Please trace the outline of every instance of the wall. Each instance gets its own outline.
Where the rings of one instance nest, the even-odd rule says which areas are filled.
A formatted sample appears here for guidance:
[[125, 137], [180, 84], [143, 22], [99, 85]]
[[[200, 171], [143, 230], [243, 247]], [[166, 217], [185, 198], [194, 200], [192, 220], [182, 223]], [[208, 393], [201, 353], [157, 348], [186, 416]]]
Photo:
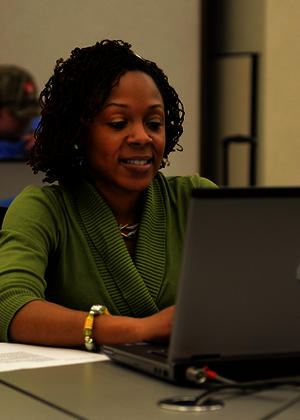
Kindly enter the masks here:
[[[261, 161], [260, 157], [262, 140], [261, 131], [262, 110], [261, 103], [263, 99], [262, 86], [262, 78], [264, 62], [264, 36], [265, 0], [206, 0], [209, 5], [208, 14], [210, 23], [207, 37], [209, 55], [208, 64], [212, 70], [209, 81], [210, 86], [207, 100], [209, 112], [208, 118], [209, 124], [207, 128], [208, 135], [207, 141], [211, 142], [211, 153], [210, 160], [211, 174], [208, 175], [220, 185], [223, 180], [223, 151], [222, 142], [227, 136], [244, 135], [250, 135], [251, 114], [250, 99], [251, 83], [250, 54], [259, 52], [259, 106], [257, 118], [258, 134], [258, 157], [257, 161], [258, 183], [261, 183], [260, 170]], [[236, 145], [232, 144], [229, 148], [229, 185], [236, 186], [249, 185], [249, 148], [245, 145]], [[215, 61], [218, 65], [217, 72], [213, 68]], [[223, 66], [229, 67], [224, 71]], [[223, 90], [228, 94], [222, 95]]]
[[[174, 86], [185, 106], [186, 111], [185, 130], [181, 142], [184, 148], [184, 153], [172, 153], [170, 157], [171, 166], [163, 170], [167, 175], [199, 172], [199, 106], [200, 36], [200, 8], [198, 0], [153, 0], [149, 2], [141, 0], [85, 0], [27, 0], [22, 2], [18, 0], [2, 0], [0, 19], [0, 63], [9, 63], [21, 65], [31, 71], [36, 77], [39, 89], [42, 89], [52, 72], [56, 59], [61, 57], [67, 58], [73, 48], [91, 45], [104, 38], [123, 39], [131, 43], [138, 54], [156, 62], [168, 74], [170, 83]], [[12, 179], [3, 179], [2, 172], [0, 182], [0, 199], [1, 197], [1, 184], [9, 182], [13, 183]], [[20, 171], [16, 165], [16, 177]], [[36, 181], [31, 181], [40, 184], [40, 180]]]
[[210, 48], [212, 52], [219, 52], [234, 53], [243, 51], [251, 52], [263, 50], [264, 36], [265, 0], [208, 0], [210, 7], [210, 13], [213, 19], [211, 31]]
[[262, 183], [269, 185], [300, 185], [300, 64], [300, 2], [296, 0], [269, 0], [266, 2], [265, 39], [265, 84], [264, 147], [263, 151], [264, 169], [262, 176]]
[[300, 75], [300, 25], [300, 0], [209, 0], [214, 12], [214, 26], [211, 31], [215, 34], [210, 44], [211, 51], [220, 53], [255, 52], [260, 53], [259, 64], [258, 136], [258, 184], [271, 186], [280, 185], [300, 185], [300, 179]]

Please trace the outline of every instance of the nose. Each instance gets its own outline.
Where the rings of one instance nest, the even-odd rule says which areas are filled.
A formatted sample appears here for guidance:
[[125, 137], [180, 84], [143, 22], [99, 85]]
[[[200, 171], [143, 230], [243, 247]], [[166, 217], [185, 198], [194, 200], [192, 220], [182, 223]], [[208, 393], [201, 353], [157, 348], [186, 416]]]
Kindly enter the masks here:
[[152, 142], [152, 138], [149, 135], [146, 128], [143, 123], [137, 123], [133, 125], [130, 133], [127, 140], [128, 144], [144, 146], [142, 145]]

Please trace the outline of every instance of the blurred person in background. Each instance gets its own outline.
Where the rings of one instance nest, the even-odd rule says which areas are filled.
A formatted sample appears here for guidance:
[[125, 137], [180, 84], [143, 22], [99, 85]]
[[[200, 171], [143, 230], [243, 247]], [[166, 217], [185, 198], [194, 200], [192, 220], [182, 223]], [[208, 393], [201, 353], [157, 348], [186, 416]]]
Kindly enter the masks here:
[[34, 138], [33, 133], [39, 122], [40, 118], [40, 107], [38, 103], [36, 86], [32, 76], [28, 71], [14, 65], [0, 65], [0, 160], [25, 160], [29, 157], [29, 152], [34, 142]]

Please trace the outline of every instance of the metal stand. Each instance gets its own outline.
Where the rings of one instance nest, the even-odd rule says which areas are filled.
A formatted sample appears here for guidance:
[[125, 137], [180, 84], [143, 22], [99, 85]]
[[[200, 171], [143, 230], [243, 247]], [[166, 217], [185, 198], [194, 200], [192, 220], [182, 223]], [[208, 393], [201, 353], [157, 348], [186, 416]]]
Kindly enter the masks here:
[[211, 399], [207, 399], [203, 404], [198, 405], [199, 396], [194, 397], [192, 396], [180, 396], [178, 397], [174, 397], [159, 401], [157, 404], [161, 408], [174, 411], [187, 412], [199, 412], [216, 411], [221, 409], [225, 405], [220, 401]]
[[249, 136], [238, 135], [236, 136], [232, 136], [224, 139], [223, 142], [223, 185], [228, 187], [229, 179], [228, 181], [229, 176], [228, 171], [229, 163], [228, 165], [229, 160], [229, 156], [228, 149], [231, 143], [250, 143], [250, 162], [249, 185], [252, 186], [256, 186], [256, 141], [253, 137]]

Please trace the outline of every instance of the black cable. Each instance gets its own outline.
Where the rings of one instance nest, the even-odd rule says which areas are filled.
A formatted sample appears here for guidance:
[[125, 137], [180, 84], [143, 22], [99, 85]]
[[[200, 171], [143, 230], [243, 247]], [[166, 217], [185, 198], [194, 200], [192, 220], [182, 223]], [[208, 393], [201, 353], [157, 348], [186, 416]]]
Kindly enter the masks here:
[[208, 398], [213, 394], [226, 389], [239, 389], [242, 391], [246, 391], [264, 389], [276, 387], [285, 385], [289, 385], [300, 386], [300, 380], [293, 377], [284, 377], [282, 378], [277, 378], [264, 380], [235, 383], [236, 384], [223, 384], [215, 386], [214, 387], [198, 396], [195, 400], [194, 405], [198, 405], [200, 406], [204, 404]]

